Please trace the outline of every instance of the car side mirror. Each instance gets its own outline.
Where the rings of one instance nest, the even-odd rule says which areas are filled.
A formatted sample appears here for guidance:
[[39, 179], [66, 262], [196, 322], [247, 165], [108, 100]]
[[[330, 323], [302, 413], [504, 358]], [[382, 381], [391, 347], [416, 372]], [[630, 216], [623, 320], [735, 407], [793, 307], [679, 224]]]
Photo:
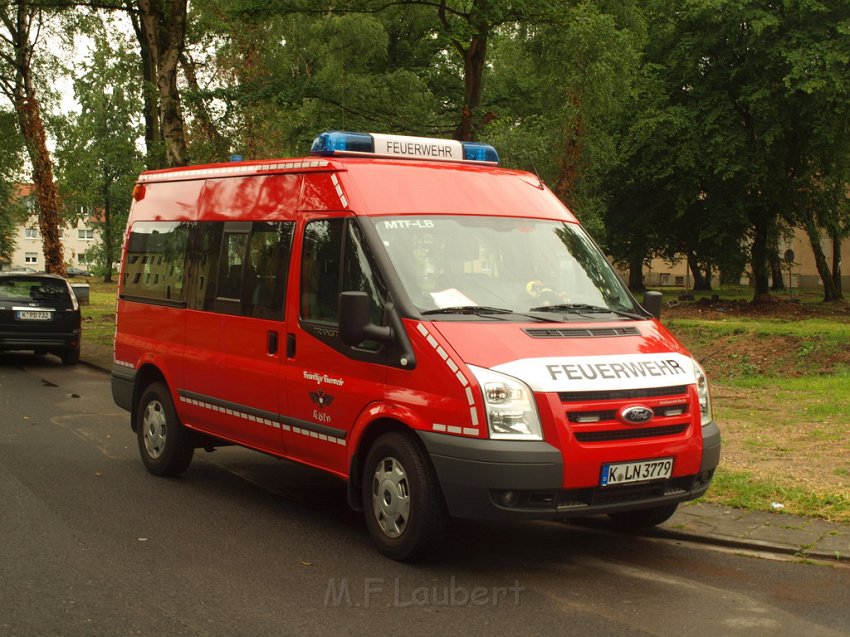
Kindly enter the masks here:
[[355, 291], [340, 292], [338, 309], [340, 337], [344, 344], [355, 348], [365, 340], [372, 340], [382, 343], [386, 343], [394, 339], [394, 333], [391, 327], [374, 325], [370, 319], [370, 301], [368, 296], [365, 292]]

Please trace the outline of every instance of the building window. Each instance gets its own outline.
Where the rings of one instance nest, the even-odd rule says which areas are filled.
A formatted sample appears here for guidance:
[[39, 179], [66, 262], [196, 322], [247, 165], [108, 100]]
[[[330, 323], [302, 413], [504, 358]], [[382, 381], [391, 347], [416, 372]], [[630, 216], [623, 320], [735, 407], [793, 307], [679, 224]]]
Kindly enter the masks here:
[[30, 239], [36, 239], [38, 236], [38, 230], [34, 227], [27, 227], [24, 231], [25, 238]]
[[26, 264], [33, 264], [37, 263], [37, 253], [33, 252], [28, 252], [24, 254], [26, 255], [24, 260]]
[[87, 253], [83, 252], [79, 253], [77, 259], [79, 264], [86, 264], [88, 261]]
[[78, 238], [84, 240], [90, 240], [94, 239], [94, 230], [90, 228], [79, 228], [78, 231]]

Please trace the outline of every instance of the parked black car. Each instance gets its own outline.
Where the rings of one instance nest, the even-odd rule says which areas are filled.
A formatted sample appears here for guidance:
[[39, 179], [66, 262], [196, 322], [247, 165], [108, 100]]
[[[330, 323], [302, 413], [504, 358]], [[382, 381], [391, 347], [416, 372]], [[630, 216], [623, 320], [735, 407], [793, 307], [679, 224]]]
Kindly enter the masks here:
[[81, 315], [78, 303], [69, 283], [61, 277], [50, 274], [0, 273], [0, 351], [31, 350], [38, 354], [52, 353], [60, 357], [65, 365], [77, 364], [80, 356]]
[[87, 277], [93, 277], [93, 274], [90, 272], [74, 266], [66, 266], [66, 273], [69, 278], [78, 277], [76, 276]]

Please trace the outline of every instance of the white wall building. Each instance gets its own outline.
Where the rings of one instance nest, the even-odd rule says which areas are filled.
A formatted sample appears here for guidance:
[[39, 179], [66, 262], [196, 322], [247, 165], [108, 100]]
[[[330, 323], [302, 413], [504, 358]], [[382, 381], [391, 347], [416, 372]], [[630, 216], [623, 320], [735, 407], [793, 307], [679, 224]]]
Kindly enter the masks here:
[[[36, 271], [43, 271], [45, 267], [42, 238], [32, 199], [32, 184], [18, 184], [16, 197], [23, 202], [31, 213], [25, 222], [17, 224], [15, 236], [15, 248], [9, 261], [0, 260], [0, 271], [12, 268], [30, 268]], [[100, 231], [94, 228], [91, 219], [87, 217], [67, 224], [62, 229], [61, 241], [63, 245], [64, 261], [66, 265], [87, 269], [94, 263], [90, 251], [100, 238]]]
[[[17, 229], [15, 249], [10, 262], [5, 264], [0, 263], [2, 269], [25, 267], [31, 268], [37, 271], [43, 271], [45, 267], [42, 238], [38, 225], [37, 217], [33, 216], [28, 219], [26, 223], [19, 224]], [[93, 261], [90, 257], [89, 251], [97, 242], [100, 237], [99, 230], [94, 229], [88, 220], [79, 220], [74, 224], [70, 224], [62, 228], [62, 240], [65, 264], [87, 269]]]

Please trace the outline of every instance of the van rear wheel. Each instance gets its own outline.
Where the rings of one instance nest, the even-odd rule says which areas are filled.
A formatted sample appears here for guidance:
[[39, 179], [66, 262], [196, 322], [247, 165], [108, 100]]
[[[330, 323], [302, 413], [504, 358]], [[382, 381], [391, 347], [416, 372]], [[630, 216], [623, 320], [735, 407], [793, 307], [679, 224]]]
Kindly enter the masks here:
[[617, 530], [627, 532], [636, 532], [647, 529], [662, 523], [669, 519], [674, 514], [678, 507], [678, 503], [643, 509], [608, 514], [612, 525]]
[[137, 406], [136, 419], [139, 451], [143, 462], [150, 473], [159, 476], [174, 476], [183, 472], [190, 464], [194, 451], [191, 432], [180, 423], [167, 386], [159, 381], [146, 387]]
[[429, 461], [421, 449], [409, 436], [392, 431], [379, 437], [372, 446], [366, 458], [362, 488], [363, 505], [367, 527], [374, 542], [383, 554], [400, 561], [412, 560], [426, 554], [443, 536], [448, 518], [440, 487]]

